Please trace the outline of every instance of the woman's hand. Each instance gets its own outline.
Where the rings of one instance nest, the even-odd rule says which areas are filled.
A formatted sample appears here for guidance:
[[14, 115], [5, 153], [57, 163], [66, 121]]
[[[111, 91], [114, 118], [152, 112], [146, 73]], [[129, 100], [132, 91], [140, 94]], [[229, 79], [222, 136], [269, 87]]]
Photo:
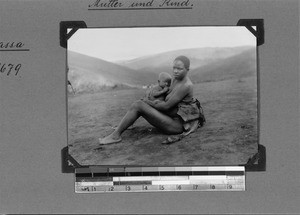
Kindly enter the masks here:
[[148, 98], [142, 98], [141, 100], [151, 106], [154, 107], [155, 103], [152, 101], [148, 100]]

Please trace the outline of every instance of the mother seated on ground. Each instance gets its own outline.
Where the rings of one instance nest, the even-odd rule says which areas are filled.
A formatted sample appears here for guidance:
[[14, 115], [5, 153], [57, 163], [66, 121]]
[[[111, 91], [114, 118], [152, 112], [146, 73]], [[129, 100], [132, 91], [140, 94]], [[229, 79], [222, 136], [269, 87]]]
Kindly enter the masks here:
[[165, 101], [152, 101], [145, 99], [135, 101], [131, 106], [115, 130], [109, 135], [102, 139], [98, 138], [101, 145], [120, 142], [122, 139], [121, 134], [141, 116], [152, 125], [166, 134], [180, 134], [184, 133], [186, 135], [194, 131], [198, 126], [198, 121], [200, 113], [199, 105], [196, 105], [198, 101], [193, 98], [193, 84], [187, 75], [190, 67], [190, 60], [184, 56], [178, 56], [173, 63], [173, 74], [172, 83], [165, 99]]

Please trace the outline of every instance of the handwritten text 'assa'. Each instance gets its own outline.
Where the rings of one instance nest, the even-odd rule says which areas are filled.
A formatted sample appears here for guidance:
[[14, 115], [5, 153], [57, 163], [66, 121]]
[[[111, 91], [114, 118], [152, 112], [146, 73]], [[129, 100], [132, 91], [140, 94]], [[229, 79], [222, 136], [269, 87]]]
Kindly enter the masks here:
[[0, 41], [0, 47], [1, 49], [16, 48], [22, 48], [24, 45], [24, 43], [20, 42], [4, 42]]

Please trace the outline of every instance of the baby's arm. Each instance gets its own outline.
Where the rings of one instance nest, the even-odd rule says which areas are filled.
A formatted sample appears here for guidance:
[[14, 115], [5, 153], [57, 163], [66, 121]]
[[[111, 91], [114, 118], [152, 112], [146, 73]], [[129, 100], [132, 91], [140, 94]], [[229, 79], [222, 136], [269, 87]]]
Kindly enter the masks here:
[[179, 87], [171, 97], [166, 101], [153, 102], [149, 102], [148, 104], [158, 110], [164, 111], [168, 110], [176, 105], [181, 101], [182, 101], [184, 97], [190, 93], [192, 89], [190, 86], [186, 86], [182, 85], [184, 86]]
[[152, 95], [154, 97], [158, 97], [168, 92], [169, 88], [170, 87], [165, 87], [161, 90], [153, 90]]

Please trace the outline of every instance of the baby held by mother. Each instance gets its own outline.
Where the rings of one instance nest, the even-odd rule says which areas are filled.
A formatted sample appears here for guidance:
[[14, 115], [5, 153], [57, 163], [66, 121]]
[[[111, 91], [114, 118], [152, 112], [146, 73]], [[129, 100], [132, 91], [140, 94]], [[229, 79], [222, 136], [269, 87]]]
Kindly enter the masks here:
[[196, 130], [200, 122], [203, 123], [200, 102], [193, 97], [193, 84], [189, 78], [188, 73], [190, 65], [190, 60], [184, 56], [178, 56], [173, 63], [173, 75], [171, 84], [164, 100], [149, 100], [147, 97], [140, 100], [135, 101], [131, 106], [115, 130], [109, 135], [102, 139], [100, 137], [99, 141], [101, 145], [120, 142], [122, 139], [120, 135], [140, 117], [142, 117], [155, 127], [165, 134], [182, 134], [187, 135]]

